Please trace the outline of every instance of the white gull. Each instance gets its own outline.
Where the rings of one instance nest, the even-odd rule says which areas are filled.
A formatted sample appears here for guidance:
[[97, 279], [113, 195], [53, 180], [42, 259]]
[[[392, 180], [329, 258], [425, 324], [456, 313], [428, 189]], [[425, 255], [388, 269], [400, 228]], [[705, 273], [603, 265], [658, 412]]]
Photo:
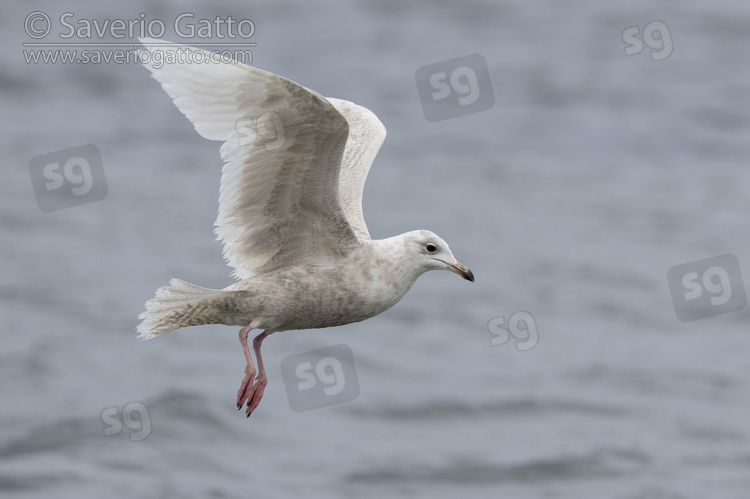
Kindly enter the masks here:
[[[332, 327], [361, 321], [379, 314], [398, 303], [420, 275], [430, 270], [450, 270], [473, 282], [473, 272], [456, 260], [445, 241], [428, 230], [416, 230], [378, 241], [371, 239], [363, 217], [361, 203], [364, 184], [371, 164], [386, 135], [385, 127], [370, 110], [347, 101], [324, 97], [285, 78], [233, 61], [197, 62], [217, 57], [200, 49], [145, 37], [141, 41], [149, 52], [142, 62], [204, 138], [223, 141], [221, 152], [223, 166], [216, 232], [224, 247], [224, 255], [239, 281], [222, 290], [206, 289], [174, 278], [147, 303], [137, 330], [143, 340], [190, 325], [221, 324], [242, 327], [239, 334], [246, 361], [245, 375], [236, 399], [238, 410], [246, 404], [248, 417], [260, 403], [267, 381], [260, 350], [263, 339], [278, 331]], [[257, 376], [248, 345], [248, 333], [254, 329], [264, 330], [252, 340], [258, 366]]]

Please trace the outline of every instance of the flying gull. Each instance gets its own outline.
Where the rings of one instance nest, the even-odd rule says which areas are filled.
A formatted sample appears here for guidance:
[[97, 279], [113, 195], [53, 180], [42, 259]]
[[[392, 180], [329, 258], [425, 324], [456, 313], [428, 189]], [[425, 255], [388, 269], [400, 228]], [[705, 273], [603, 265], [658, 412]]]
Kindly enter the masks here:
[[[260, 349], [264, 339], [275, 332], [337, 326], [365, 320], [389, 309], [401, 299], [421, 274], [431, 270], [450, 270], [473, 283], [473, 272], [456, 260], [445, 241], [430, 231], [418, 230], [379, 240], [372, 240], [363, 217], [361, 201], [365, 180], [372, 162], [385, 137], [386, 129], [372, 111], [350, 102], [322, 96], [283, 77], [233, 61], [220, 60], [205, 50], [145, 37], [140, 41], [149, 52], [140, 59], [203, 138], [224, 141], [220, 149], [223, 165], [216, 232], [223, 243], [224, 255], [239, 281], [223, 289], [208, 289], [174, 278], [147, 303], [137, 330], [143, 340], [190, 325], [219, 324], [242, 327], [239, 336], [246, 361], [245, 375], [237, 396], [238, 410], [245, 406], [248, 417], [257, 407], [268, 384]], [[263, 330], [252, 341], [257, 363], [257, 372], [251, 356], [247, 336], [251, 330]]]

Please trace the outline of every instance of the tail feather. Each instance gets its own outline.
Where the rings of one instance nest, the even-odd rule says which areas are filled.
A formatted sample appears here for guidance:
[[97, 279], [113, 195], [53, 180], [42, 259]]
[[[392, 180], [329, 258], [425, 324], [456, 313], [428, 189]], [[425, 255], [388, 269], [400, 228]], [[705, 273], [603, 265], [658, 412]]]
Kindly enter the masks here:
[[146, 303], [146, 310], [138, 316], [143, 321], [138, 325], [137, 330], [141, 339], [150, 339], [162, 333], [189, 326], [211, 324], [246, 325], [243, 319], [244, 314], [240, 303], [248, 297], [248, 291], [243, 290], [235, 291], [228, 291], [205, 288], [177, 279], [171, 279], [169, 285], [158, 289], [155, 296]]

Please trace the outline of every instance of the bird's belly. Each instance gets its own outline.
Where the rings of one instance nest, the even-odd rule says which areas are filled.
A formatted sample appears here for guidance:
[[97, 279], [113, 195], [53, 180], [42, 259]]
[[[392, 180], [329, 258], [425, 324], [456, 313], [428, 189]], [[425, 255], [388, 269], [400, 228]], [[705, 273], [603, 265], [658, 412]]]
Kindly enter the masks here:
[[370, 318], [383, 312], [395, 304], [397, 300], [390, 300], [378, 294], [358, 292], [359, 290], [340, 289], [321, 289], [314, 293], [297, 295], [294, 301], [287, 304], [282, 317], [288, 317], [286, 329], [307, 329], [331, 327], [357, 322]]
[[363, 276], [361, 279], [346, 278], [351, 274], [323, 268], [318, 272], [286, 270], [280, 275], [268, 274], [268, 278], [251, 278], [244, 287], [254, 292], [249, 306], [254, 309], [253, 314], [264, 322], [257, 327], [262, 327], [266, 324], [276, 330], [311, 329], [337, 326], [361, 321], [382, 313], [400, 300], [410, 286], [398, 286]]

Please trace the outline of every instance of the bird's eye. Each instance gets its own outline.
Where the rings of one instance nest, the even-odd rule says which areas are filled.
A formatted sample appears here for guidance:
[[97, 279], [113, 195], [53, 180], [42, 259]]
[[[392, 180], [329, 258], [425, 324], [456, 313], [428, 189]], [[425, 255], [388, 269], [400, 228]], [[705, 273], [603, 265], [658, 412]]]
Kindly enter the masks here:
[[425, 246], [426, 251], [430, 253], [432, 253], [436, 252], [437, 248], [435, 244], [429, 243]]

